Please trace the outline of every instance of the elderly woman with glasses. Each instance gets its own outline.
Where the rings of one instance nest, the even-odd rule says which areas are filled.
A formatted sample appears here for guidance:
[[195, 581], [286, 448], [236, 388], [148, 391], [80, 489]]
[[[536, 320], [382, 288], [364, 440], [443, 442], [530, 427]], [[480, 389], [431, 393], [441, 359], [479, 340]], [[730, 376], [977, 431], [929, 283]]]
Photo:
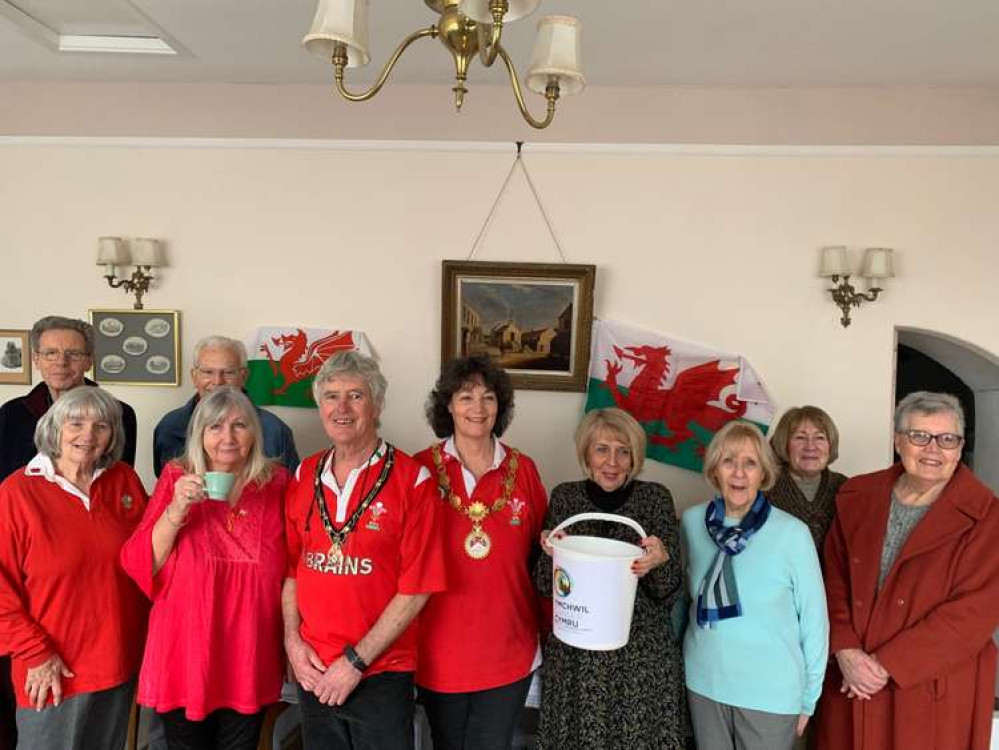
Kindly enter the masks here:
[[808, 526], [820, 557], [827, 533], [834, 517], [836, 493], [847, 477], [828, 468], [838, 457], [839, 433], [831, 417], [819, 407], [808, 405], [789, 409], [780, 419], [770, 439], [770, 443], [774, 453], [782, 464], [773, 488], [766, 494], [772, 505], [800, 519]]
[[831, 624], [830, 650], [834, 655], [823, 693], [817, 747], [827, 750], [977, 750], [989, 747], [996, 674], [996, 648], [991, 637], [999, 622], [999, 499], [960, 462], [965, 419], [958, 400], [951, 395], [921, 391], [902, 398], [895, 411], [895, 448], [902, 461], [891, 468], [847, 481], [837, 497], [837, 514], [825, 546], [826, 582]]
[[261, 429], [256, 409], [242, 392], [229, 386], [218, 386], [200, 400], [190, 421], [184, 456], [165, 467], [141, 524], [122, 551], [122, 564], [153, 602], [149, 632], [139, 680], [138, 703], [153, 708], [163, 720], [168, 748], [256, 749], [266, 707], [279, 700], [284, 670], [280, 597], [286, 557], [283, 529], [283, 495], [290, 477], [285, 469], [263, 455]]
[[808, 527], [789, 514], [771, 506], [765, 494], [776, 477], [776, 461], [758, 428], [749, 422], [732, 421], [716, 433], [706, 451], [703, 472], [717, 493], [713, 500], [687, 509], [681, 521], [692, 603], [690, 623], [684, 638], [685, 674], [694, 733], [698, 747], [713, 750], [789, 750], [805, 730], [819, 696], [827, 660], [828, 619], [819, 561]]
[[147, 496], [135, 472], [120, 460], [125, 440], [120, 403], [102, 389], [81, 385], [60, 396], [38, 422], [34, 436], [38, 454], [0, 486], [0, 651], [13, 654], [13, 677], [17, 695], [18, 748], [22, 750], [68, 748], [119, 750], [124, 746], [148, 609], [141, 592], [117, 565], [120, 549], [142, 517]]

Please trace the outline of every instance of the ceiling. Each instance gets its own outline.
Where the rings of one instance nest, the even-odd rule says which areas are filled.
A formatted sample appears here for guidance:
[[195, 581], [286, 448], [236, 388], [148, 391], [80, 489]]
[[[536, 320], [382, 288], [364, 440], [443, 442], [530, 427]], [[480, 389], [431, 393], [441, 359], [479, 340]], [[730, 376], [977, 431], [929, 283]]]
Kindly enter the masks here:
[[[999, 86], [999, 4], [992, 0], [709, 0], [544, 0], [537, 14], [508, 27], [503, 40], [523, 72], [533, 43], [533, 18], [550, 13], [575, 15], [582, 21], [584, 63], [588, 85], [606, 87], [692, 86], [723, 87], [916, 86]], [[305, 53], [299, 45], [315, 10], [312, 0], [0, 0], [0, 81], [284, 83], [329, 83], [329, 66]], [[362, 71], [349, 71], [348, 79], [368, 83], [402, 36], [431, 23], [435, 15], [419, 0], [371, 0], [371, 45], [373, 64]], [[46, 28], [63, 33], [161, 34], [181, 49], [180, 56], [60, 53], [42, 41]], [[437, 41], [423, 40], [409, 50], [392, 78], [405, 83], [444, 83], [453, 73]], [[475, 64], [469, 82], [501, 83], [501, 65], [485, 72]], [[21, 7], [42, 22], [36, 25], [14, 23]]]

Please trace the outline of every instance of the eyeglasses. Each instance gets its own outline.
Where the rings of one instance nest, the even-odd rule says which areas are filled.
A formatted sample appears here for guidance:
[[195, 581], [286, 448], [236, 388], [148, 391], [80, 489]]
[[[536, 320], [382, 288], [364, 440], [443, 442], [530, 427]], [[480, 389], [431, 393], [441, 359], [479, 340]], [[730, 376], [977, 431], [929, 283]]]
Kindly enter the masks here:
[[78, 362], [89, 356], [87, 352], [79, 350], [44, 349], [36, 351], [36, 355], [43, 361], [50, 362], [60, 361], [67, 359], [72, 362]]
[[220, 377], [225, 381], [231, 381], [236, 379], [242, 370], [236, 369], [211, 369], [199, 367], [195, 367], [195, 371], [202, 377], [212, 379]]
[[939, 448], [945, 450], [952, 450], [961, 446], [964, 441], [964, 437], [954, 433], [947, 433], [933, 434], [926, 431], [909, 429], [903, 432], [911, 444], [916, 446], [923, 447], [928, 445], [931, 441], [935, 440]]

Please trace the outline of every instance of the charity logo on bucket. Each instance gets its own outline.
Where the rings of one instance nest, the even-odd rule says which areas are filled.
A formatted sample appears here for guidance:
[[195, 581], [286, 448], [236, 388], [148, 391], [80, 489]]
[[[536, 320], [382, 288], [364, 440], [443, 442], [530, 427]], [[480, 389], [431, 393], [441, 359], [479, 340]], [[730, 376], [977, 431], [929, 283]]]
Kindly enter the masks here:
[[563, 598], [569, 596], [572, 590], [572, 581], [567, 571], [562, 568], [556, 567], [553, 572], [554, 584], [554, 588], [557, 595]]

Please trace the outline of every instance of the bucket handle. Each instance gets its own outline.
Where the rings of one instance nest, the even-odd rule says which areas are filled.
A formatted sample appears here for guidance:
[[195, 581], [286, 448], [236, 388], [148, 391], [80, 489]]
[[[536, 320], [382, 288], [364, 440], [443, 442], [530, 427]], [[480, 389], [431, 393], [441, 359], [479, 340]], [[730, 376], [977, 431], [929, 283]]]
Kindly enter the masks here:
[[641, 525], [632, 519], [621, 515], [599, 512], [585, 512], [570, 517], [564, 520], [560, 523], [551, 531], [551, 536], [556, 533], [577, 522], [592, 520], [600, 520], [616, 522], [626, 525], [630, 527], [639, 534], [641, 538], [645, 538], [647, 534]]

